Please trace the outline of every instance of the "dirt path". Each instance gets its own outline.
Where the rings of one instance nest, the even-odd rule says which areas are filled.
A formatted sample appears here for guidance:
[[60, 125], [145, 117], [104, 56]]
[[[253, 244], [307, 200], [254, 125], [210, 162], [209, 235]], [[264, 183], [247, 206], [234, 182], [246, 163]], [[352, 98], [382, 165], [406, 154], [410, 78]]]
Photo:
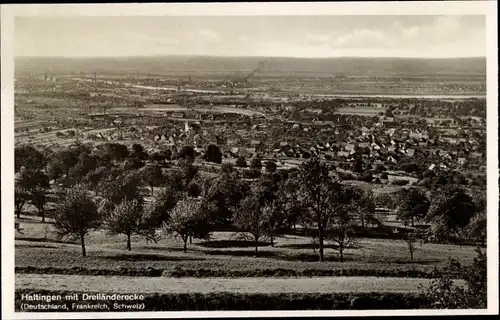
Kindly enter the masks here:
[[221, 278], [172, 278], [164, 277], [156, 278], [134, 277], [100, 276], [58, 275], [26, 274], [16, 274], [16, 289], [30, 288], [35, 289], [60, 290], [88, 292], [150, 293], [190, 293], [194, 292], [201, 293], [219, 292], [260, 293], [307, 292], [329, 293], [338, 292], [419, 292], [421, 284], [426, 287], [431, 283], [428, 279], [361, 277], [332, 277], [310, 278], [239, 278], [235, 279]]

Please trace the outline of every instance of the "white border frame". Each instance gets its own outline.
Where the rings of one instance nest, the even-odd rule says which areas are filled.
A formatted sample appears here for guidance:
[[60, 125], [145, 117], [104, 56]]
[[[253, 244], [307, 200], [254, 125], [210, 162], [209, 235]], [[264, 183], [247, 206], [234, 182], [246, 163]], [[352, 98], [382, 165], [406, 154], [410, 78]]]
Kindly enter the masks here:
[[[1, 144], [3, 151], [1, 155], [2, 211], [2, 222], [4, 226], [2, 236], [2, 316], [8, 319], [28, 319], [93, 318], [97, 319], [112, 318], [138, 318], [253, 317], [279, 316], [283, 317], [306, 316], [361, 316], [416, 315], [453, 315], [498, 314], [498, 203], [499, 195], [498, 184], [499, 180], [498, 159], [498, 110], [497, 1], [436, 1], [434, 2], [414, 2], [286, 3], [211, 3], [153, 4], [29, 4], [1, 5], [1, 119]], [[13, 190], [14, 178], [13, 154], [14, 142], [13, 81], [14, 77], [13, 62], [13, 21], [15, 16], [150, 16], [171, 15], [210, 16], [219, 15], [416, 15], [486, 15], [487, 43], [487, 143], [487, 156], [488, 238], [488, 310], [407, 310], [333, 311], [240, 311], [192, 312], [148, 312], [70, 313], [36, 313], [14, 312], [14, 236], [13, 221], [14, 194]]]

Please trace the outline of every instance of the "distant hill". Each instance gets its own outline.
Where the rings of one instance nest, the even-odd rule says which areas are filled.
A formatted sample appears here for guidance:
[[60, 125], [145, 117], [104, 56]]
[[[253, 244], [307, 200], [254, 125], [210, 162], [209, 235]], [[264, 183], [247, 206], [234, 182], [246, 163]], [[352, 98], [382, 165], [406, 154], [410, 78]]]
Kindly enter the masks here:
[[328, 76], [379, 76], [383, 77], [406, 76], [481, 76], [486, 76], [486, 57], [472, 58], [430, 59], [406, 58], [356, 58], [352, 57], [336, 58], [293, 58], [235, 57], [167, 56], [162, 57], [94, 58], [35, 58], [19, 57], [15, 59], [15, 69], [17, 74], [29, 73], [36, 74], [50, 73], [59, 74], [78, 73], [82, 71], [88, 73], [98, 72], [107, 74], [127, 72], [161, 74], [189, 74], [193, 75], [214, 74], [240, 74], [247, 73], [256, 68], [264, 61], [260, 68], [260, 75], [302, 75], [323, 77]]

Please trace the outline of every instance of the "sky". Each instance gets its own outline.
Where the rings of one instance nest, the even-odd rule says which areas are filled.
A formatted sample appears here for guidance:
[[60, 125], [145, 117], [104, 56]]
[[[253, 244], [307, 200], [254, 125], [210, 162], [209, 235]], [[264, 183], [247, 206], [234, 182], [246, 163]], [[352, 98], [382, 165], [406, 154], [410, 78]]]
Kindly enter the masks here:
[[15, 56], [64, 57], [115, 57], [169, 55], [300, 57], [399, 57], [442, 58], [486, 56], [486, 34], [485, 17], [477, 15], [464, 16], [391, 16], [363, 15], [355, 16], [324, 16], [162, 16], [66, 17], [16, 17], [14, 30]]

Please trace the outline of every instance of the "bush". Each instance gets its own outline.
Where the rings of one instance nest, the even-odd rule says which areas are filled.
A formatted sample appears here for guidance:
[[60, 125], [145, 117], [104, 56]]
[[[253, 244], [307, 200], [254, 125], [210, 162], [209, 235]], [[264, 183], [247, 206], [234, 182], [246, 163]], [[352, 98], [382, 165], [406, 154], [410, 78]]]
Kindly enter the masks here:
[[388, 178], [388, 174], [384, 172], [384, 174], [383, 172], [380, 176], [380, 179], [384, 179], [387, 180]]
[[357, 179], [358, 181], [371, 182], [373, 180], [373, 176], [372, 175], [368, 173], [369, 174], [364, 174], [357, 178], [359, 179]]
[[[476, 250], [477, 256], [472, 264], [468, 266], [463, 266], [456, 260], [450, 259], [448, 266], [441, 270], [436, 270], [438, 278], [432, 282], [431, 287], [422, 293], [426, 299], [431, 302], [430, 307], [440, 309], [461, 309], [480, 308], [482, 309], [487, 307], [487, 265], [486, 256], [479, 248]], [[465, 287], [456, 286], [452, 281], [451, 274], [456, 274], [461, 276], [466, 282]]]
[[400, 179], [396, 179], [391, 182], [392, 186], [393, 185], [403, 186], [409, 184], [409, 180]]

